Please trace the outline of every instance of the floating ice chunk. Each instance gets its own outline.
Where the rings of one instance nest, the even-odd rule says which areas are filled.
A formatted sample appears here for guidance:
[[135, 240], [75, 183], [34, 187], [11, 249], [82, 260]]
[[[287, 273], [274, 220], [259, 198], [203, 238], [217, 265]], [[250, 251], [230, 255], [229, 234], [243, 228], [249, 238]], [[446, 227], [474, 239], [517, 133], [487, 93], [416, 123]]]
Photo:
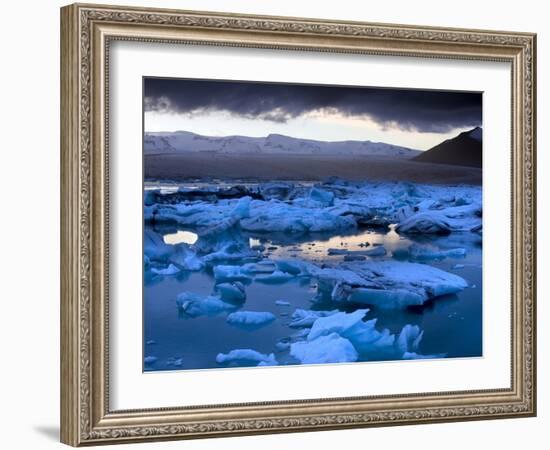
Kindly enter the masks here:
[[163, 262], [167, 261], [169, 257], [173, 252], [173, 247], [165, 243], [160, 235], [151, 230], [146, 228], [144, 232], [143, 241], [143, 250], [145, 255], [152, 261], [159, 261]]
[[173, 246], [172, 254], [168, 257], [170, 261], [175, 264], [179, 267], [184, 270], [193, 271], [198, 271], [203, 269], [205, 265], [204, 263], [191, 248], [188, 244], [184, 243], [180, 243]]
[[219, 250], [206, 255], [202, 259], [203, 261], [210, 264], [214, 264], [218, 262], [234, 262], [238, 263], [247, 260], [256, 259], [260, 256], [255, 252], [246, 250], [244, 251], [235, 251], [231, 248]]
[[256, 281], [267, 284], [280, 284], [290, 280], [294, 278], [294, 275], [277, 270], [272, 273], [267, 275], [260, 275], [255, 278]]
[[[188, 227], [192, 227], [196, 229], [205, 236], [214, 236], [230, 229], [238, 223], [240, 215], [240, 207], [233, 216], [233, 213], [238, 205], [238, 200], [233, 199], [229, 200], [220, 200], [216, 202], [204, 201], [178, 203], [173, 205], [156, 205], [156, 210], [152, 221], [160, 223], [173, 223]], [[250, 200], [242, 200], [245, 203]]]
[[335, 196], [333, 192], [324, 190], [320, 188], [316, 187], [312, 187], [310, 191], [309, 198], [323, 206], [330, 206], [333, 204]]
[[276, 350], [279, 352], [281, 352], [285, 351], [289, 349], [291, 345], [291, 343], [289, 339], [285, 339], [287, 340], [282, 340], [278, 341], [275, 345]]
[[249, 282], [252, 278], [250, 275], [244, 272], [241, 266], [227, 265], [219, 265], [214, 267], [213, 271], [216, 282], [233, 281]]
[[237, 365], [252, 365], [252, 363], [256, 363], [256, 365], [267, 366], [279, 365], [273, 353], [267, 355], [251, 349], [235, 349], [226, 354], [220, 352], [216, 357], [216, 362], [219, 364], [228, 364], [233, 363]]
[[360, 309], [351, 313], [339, 312], [326, 317], [318, 318], [314, 323], [308, 335], [308, 340], [312, 340], [322, 335], [326, 335], [335, 332], [341, 335], [344, 332], [363, 320], [369, 309]]
[[205, 229], [201, 233], [202, 236], [207, 237], [224, 233], [227, 230], [238, 224], [241, 219], [249, 217], [251, 197], [246, 196], [239, 199], [233, 209], [219, 221]]
[[432, 199], [427, 199], [421, 201], [414, 206], [415, 211], [420, 211], [425, 210], [434, 209], [435, 206], [437, 206], [436, 202]]
[[222, 300], [226, 302], [235, 303], [243, 303], [246, 299], [246, 293], [244, 285], [237, 281], [231, 283], [227, 282], [216, 285], [216, 288]]
[[275, 304], [279, 306], [289, 306], [291, 305], [290, 302], [281, 300], [277, 300], [276, 302], [275, 300]]
[[448, 207], [440, 210], [428, 210], [420, 211], [401, 221], [396, 228], [397, 233], [435, 234], [446, 235], [452, 232], [469, 231], [476, 228], [481, 224], [482, 210], [481, 205], [475, 201], [471, 203], [459, 206]]
[[240, 219], [250, 216], [250, 209], [251, 197], [247, 196], [240, 198], [237, 202], [237, 204], [233, 210], [230, 215], [235, 218]]
[[401, 233], [430, 234], [446, 235], [451, 233], [451, 226], [441, 215], [428, 212], [420, 212], [415, 214], [402, 222], [396, 227], [396, 232]]
[[458, 258], [466, 256], [466, 248], [456, 248], [445, 250], [441, 250], [435, 249], [429, 246], [425, 246], [414, 244], [409, 247], [408, 252], [411, 257], [417, 260], [422, 260], [443, 259], [448, 257], [453, 258]]
[[154, 340], [147, 340], [146, 343], [146, 345], [155, 345], [156, 343], [156, 341]]
[[240, 262], [246, 260], [251, 260], [258, 259], [260, 256], [258, 252], [251, 249], [249, 245], [249, 240], [244, 237], [239, 229], [232, 228], [216, 234], [201, 235], [194, 247], [199, 253], [205, 255], [201, 258], [208, 263], [235, 261]]
[[274, 183], [264, 183], [259, 186], [260, 193], [262, 197], [266, 200], [276, 199], [281, 200], [288, 198], [295, 188], [294, 184], [290, 183], [280, 182]]
[[202, 296], [198, 294], [189, 292], [183, 292], [177, 296], [176, 301], [177, 307], [190, 316], [194, 317], [204, 315], [216, 315], [228, 311], [234, 310], [237, 306], [225, 302], [216, 296]]
[[[384, 300], [388, 301], [387, 307], [394, 307], [421, 304], [427, 300], [448, 294], [456, 293], [468, 287], [467, 281], [459, 276], [425, 264], [393, 261], [366, 261], [368, 262], [349, 263], [345, 265], [347, 272], [351, 271], [360, 279], [364, 280], [363, 286], [359, 282], [352, 283], [348, 280], [335, 278], [332, 281], [335, 290], [338, 282], [348, 286], [347, 290], [340, 290], [344, 295], [332, 298], [338, 301], [352, 300], [359, 303], [369, 304], [369, 296], [373, 305], [381, 306]], [[375, 290], [384, 290], [388, 292], [375, 292]]]
[[413, 325], [407, 324], [402, 329], [396, 341], [396, 346], [399, 351], [403, 353], [410, 352], [415, 352], [418, 348], [421, 340], [423, 336], [423, 333], [417, 325]]
[[463, 264], [456, 264], [452, 266], [452, 269], [462, 269], [466, 266]]
[[270, 312], [242, 311], [238, 311], [227, 315], [226, 321], [228, 324], [244, 328], [259, 328], [268, 325], [276, 319], [275, 315]]
[[309, 328], [301, 328], [290, 336], [291, 340], [295, 342], [296, 341], [300, 341], [305, 339], [309, 333]]
[[170, 264], [169, 265], [169, 266], [165, 268], [159, 269], [155, 268], [151, 268], [151, 272], [158, 275], [167, 276], [174, 275], [180, 272], [180, 269], [175, 266], [176, 265]]
[[304, 328], [311, 327], [316, 320], [321, 317], [325, 317], [329, 316], [338, 312], [338, 310], [326, 311], [316, 311], [312, 310], [296, 309], [291, 317], [292, 321], [290, 322], [289, 326], [293, 328]]
[[262, 362], [258, 363], [258, 367], [267, 366], [273, 366], [278, 365], [278, 363], [275, 359], [275, 361], [260, 361]]
[[332, 363], [353, 362], [358, 360], [358, 353], [350, 341], [342, 337], [335, 333], [328, 334], [330, 335], [323, 336], [311, 341], [302, 341], [290, 344], [290, 355], [297, 359], [304, 364], [317, 364]]
[[183, 358], [171, 357], [167, 359], [166, 364], [169, 366], [181, 367], [183, 364]]
[[145, 206], [150, 206], [156, 203], [156, 199], [157, 195], [161, 193], [160, 189], [150, 189], [144, 191], [144, 199], [143, 201]]
[[200, 270], [204, 267], [204, 264], [188, 244], [182, 243], [174, 245], [166, 244], [163, 240], [160, 235], [147, 228], [144, 233], [144, 254], [149, 261], [170, 262], [174, 264], [180, 269], [193, 271]]
[[267, 260], [263, 260], [256, 263], [248, 263], [243, 265], [242, 268], [243, 272], [251, 274], [268, 274], [273, 273], [276, 269], [276, 263], [272, 261]]
[[322, 269], [317, 267], [311, 270], [312, 275], [317, 279], [317, 295], [318, 299], [325, 299], [339, 302], [346, 301], [354, 288], [361, 287], [377, 287], [378, 285], [360, 276], [352, 270], [333, 268], [326, 268]]
[[328, 208], [311, 208], [284, 203], [274, 200], [266, 202], [258, 201], [254, 201], [250, 210], [250, 217], [240, 220], [241, 228], [249, 231], [266, 232], [276, 232], [301, 233], [342, 230], [356, 227], [356, 221], [351, 217], [337, 215], [330, 212]]
[[354, 218], [357, 223], [365, 223], [372, 219], [373, 215], [373, 211], [365, 203], [365, 199], [363, 198], [356, 200], [334, 198], [334, 206], [327, 208], [327, 211], [334, 215], [343, 216], [349, 216]]
[[157, 360], [158, 358], [154, 356], [147, 356], [145, 357], [144, 358], [144, 364], [146, 365], [150, 365], [154, 364]]
[[370, 282], [356, 273], [355, 271], [346, 269], [332, 268], [318, 268], [318, 267], [312, 270], [312, 275], [317, 278], [320, 282], [324, 282], [328, 283], [332, 286], [334, 283], [338, 282], [353, 286], [371, 286], [373, 282]]
[[386, 351], [393, 348], [395, 338], [386, 328], [381, 332], [375, 329], [376, 319], [362, 321], [369, 309], [361, 309], [350, 313], [339, 312], [333, 315], [326, 317], [317, 319], [314, 323], [307, 337], [308, 341], [315, 340], [322, 336], [335, 333], [349, 340], [358, 352]]
[[425, 300], [424, 296], [406, 289], [381, 289], [358, 288], [351, 290], [346, 300], [350, 302], [375, 306], [382, 309], [386, 309], [403, 308], [407, 306], [418, 305], [422, 305]]
[[386, 284], [394, 283], [394, 286], [400, 284], [404, 287], [412, 289], [421, 294], [423, 292], [427, 299], [437, 297], [443, 295], [456, 293], [466, 288], [468, 284], [464, 279], [456, 275], [425, 264], [421, 264], [401, 262], [384, 261], [370, 267], [378, 274], [385, 279]]
[[310, 274], [311, 269], [316, 268], [313, 264], [298, 259], [288, 260], [282, 259], [276, 261], [277, 268], [282, 272], [289, 273], [293, 275], [306, 276]]

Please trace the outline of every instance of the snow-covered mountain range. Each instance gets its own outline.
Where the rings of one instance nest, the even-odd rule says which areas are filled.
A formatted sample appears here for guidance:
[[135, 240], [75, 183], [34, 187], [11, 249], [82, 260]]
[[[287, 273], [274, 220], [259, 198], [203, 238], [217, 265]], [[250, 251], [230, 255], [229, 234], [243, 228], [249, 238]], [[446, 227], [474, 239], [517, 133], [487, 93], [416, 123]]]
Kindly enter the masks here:
[[205, 136], [185, 131], [178, 131], [174, 132], [149, 132], [144, 135], [144, 151], [146, 155], [163, 154], [178, 154], [186, 152], [194, 152], [228, 154], [279, 154], [356, 155], [390, 157], [413, 158], [422, 152], [417, 150], [385, 143], [366, 141], [341, 141], [333, 142], [296, 138], [278, 134], [271, 134], [265, 137], [228, 136], [222, 137]]

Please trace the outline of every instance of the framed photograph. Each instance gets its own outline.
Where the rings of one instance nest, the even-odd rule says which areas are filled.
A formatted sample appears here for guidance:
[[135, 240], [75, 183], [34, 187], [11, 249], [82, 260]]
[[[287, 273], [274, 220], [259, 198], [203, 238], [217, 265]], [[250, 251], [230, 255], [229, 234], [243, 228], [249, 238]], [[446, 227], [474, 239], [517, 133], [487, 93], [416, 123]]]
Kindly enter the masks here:
[[83, 445], [532, 416], [536, 414], [535, 283], [535, 143], [536, 35], [529, 33], [457, 29], [74, 4], [61, 9], [61, 120], [62, 224], [61, 441], [69, 445]]

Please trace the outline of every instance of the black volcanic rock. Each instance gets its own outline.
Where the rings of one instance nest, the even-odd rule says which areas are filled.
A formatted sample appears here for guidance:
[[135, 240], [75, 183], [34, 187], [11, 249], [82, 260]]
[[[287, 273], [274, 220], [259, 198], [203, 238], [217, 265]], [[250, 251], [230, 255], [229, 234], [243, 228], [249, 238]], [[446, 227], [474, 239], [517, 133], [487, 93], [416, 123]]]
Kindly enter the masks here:
[[430, 149], [417, 156], [413, 160], [415, 161], [440, 164], [456, 165], [463, 166], [482, 168], [482, 130], [479, 126], [469, 131], [463, 132], [451, 139], [446, 140]]

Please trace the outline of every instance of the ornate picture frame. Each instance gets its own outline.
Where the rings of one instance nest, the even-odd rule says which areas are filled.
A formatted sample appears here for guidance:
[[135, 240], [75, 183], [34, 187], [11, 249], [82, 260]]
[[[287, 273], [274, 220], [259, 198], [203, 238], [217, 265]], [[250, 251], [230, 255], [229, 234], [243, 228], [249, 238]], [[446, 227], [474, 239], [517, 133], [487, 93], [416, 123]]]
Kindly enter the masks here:
[[[233, 14], [75, 4], [61, 8], [61, 411], [61, 441], [72, 446], [160, 440], [319, 430], [532, 416], [536, 414], [536, 97], [536, 35], [530, 33], [440, 28]], [[511, 228], [511, 385], [507, 388], [444, 392], [411, 393], [395, 395], [283, 401], [117, 411], [110, 408], [109, 365], [109, 127], [109, 49], [113, 41], [129, 41], [324, 52], [506, 62], [511, 64], [512, 195]]]

